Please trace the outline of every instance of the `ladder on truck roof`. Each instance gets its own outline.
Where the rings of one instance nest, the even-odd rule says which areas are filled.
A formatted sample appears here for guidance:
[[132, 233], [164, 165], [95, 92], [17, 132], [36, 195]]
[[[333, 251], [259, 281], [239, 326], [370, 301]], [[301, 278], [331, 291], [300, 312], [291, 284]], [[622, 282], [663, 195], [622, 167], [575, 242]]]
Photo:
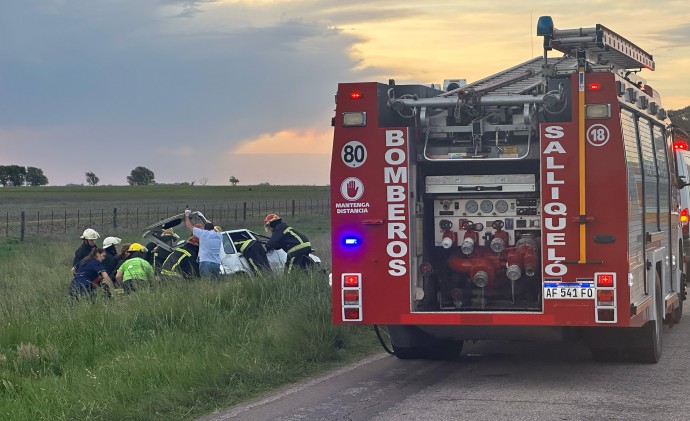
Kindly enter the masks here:
[[589, 28], [566, 29], [562, 30], [551, 27], [540, 28], [537, 34], [545, 37], [544, 42], [545, 50], [554, 49], [562, 52], [571, 57], [575, 57], [578, 50], [584, 50], [589, 60], [601, 65], [610, 65], [622, 69], [646, 68], [652, 70], [656, 69], [653, 56], [636, 45], [608, 28], [597, 23], [595, 27]]
[[[483, 94], [502, 95], [516, 95], [533, 93], [533, 90], [543, 84], [543, 78], [542, 69], [544, 62], [543, 57], [537, 57], [523, 63], [471, 83], [461, 88], [465, 90], [470, 89]], [[561, 58], [549, 58], [549, 63], [556, 65], [569, 59], [561, 56]], [[447, 92], [440, 96], [451, 96], [452, 92]]]

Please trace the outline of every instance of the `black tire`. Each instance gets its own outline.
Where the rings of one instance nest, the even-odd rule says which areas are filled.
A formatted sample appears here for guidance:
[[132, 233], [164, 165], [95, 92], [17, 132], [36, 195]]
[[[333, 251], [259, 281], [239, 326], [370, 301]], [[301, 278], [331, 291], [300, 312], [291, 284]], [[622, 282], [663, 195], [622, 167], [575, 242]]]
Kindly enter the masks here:
[[424, 359], [426, 356], [425, 348], [421, 347], [399, 347], [392, 345], [393, 350], [394, 354], [398, 359], [405, 360], [420, 359]]
[[639, 344], [628, 349], [628, 358], [630, 361], [644, 363], [656, 363], [660, 360], [662, 353], [662, 341], [663, 319], [665, 312], [664, 302], [662, 294], [661, 283], [658, 273], [655, 277], [655, 290], [656, 320], [649, 321], [643, 326], [639, 328], [635, 328], [631, 333], [633, 342]]

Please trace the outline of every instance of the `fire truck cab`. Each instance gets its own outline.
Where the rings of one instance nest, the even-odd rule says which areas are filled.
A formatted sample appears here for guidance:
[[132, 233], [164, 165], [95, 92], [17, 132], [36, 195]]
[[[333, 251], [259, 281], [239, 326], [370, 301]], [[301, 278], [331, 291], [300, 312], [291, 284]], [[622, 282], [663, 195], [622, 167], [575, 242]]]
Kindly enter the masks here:
[[[469, 84], [460, 79], [449, 79], [442, 85], [398, 85], [392, 79], [387, 83], [340, 83], [337, 91], [331, 178], [333, 273], [332, 322], [386, 325], [398, 358], [450, 358], [461, 352], [463, 340], [551, 338], [581, 340], [589, 345], [595, 358], [657, 362], [662, 353], [662, 321], [679, 321], [684, 297], [683, 255], [679, 195], [682, 186], [673, 152], [673, 133], [659, 94], [636, 73], [656, 67], [651, 55], [604, 26], [557, 30], [550, 17], [541, 17], [536, 32], [544, 38], [544, 55]], [[562, 53], [561, 57], [547, 57], [552, 49]]]

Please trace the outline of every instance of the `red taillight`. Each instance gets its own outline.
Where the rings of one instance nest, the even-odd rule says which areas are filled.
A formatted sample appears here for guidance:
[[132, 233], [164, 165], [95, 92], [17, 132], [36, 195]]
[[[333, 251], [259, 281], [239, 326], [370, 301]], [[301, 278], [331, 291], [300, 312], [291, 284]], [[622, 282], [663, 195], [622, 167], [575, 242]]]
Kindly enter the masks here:
[[613, 287], [614, 285], [614, 275], [612, 274], [597, 274], [596, 277], [596, 281], [597, 287]]
[[344, 305], [358, 305], [359, 303], [359, 290], [344, 290], [343, 293], [343, 297]]
[[688, 150], [688, 143], [684, 141], [675, 141], [673, 144], [674, 151], [675, 150]]
[[343, 278], [343, 286], [346, 287], [357, 287], [359, 286], [360, 276], [359, 274], [345, 274]]
[[347, 320], [359, 320], [360, 318], [360, 309], [358, 308], [345, 308], [344, 311], [344, 319]]
[[613, 290], [598, 290], [597, 293], [597, 301], [602, 302], [613, 302], [614, 300], [615, 295], [615, 291]]
[[597, 309], [597, 321], [602, 322], [615, 322], [615, 309]]
[[680, 221], [685, 224], [687, 224], [690, 216], [687, 208], [683, 208], [680, 214]]
[[350, 99], [355, 100], [361, 99], [362, 97], [362, 93], [359, 91], [355, 91], [357, 90], [350, 92]]
[[601, 89], [601, 84], [597, 82], [592, 82], [594, 83], [590, 83], [588, 87], [590, 91], [600, 91]]

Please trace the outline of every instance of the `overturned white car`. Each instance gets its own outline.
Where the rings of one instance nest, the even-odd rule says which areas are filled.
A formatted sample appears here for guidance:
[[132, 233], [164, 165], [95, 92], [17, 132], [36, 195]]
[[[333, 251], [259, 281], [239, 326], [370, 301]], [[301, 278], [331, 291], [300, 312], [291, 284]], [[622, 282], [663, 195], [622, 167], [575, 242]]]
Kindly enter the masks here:
[[[247, 260], [234, 244], [249, 239], [257, 240], [264, 246], [269, 237], [259, 234], [247, 229], [236, 229], [234, 230], [221, 231], [222, 236], [221, 259], [221, 275], [231, 275], [241, 273], [254, 274]], [[159, 247], [171, 253], [177, 245], [170, 245], [162, 239], [164, 230], [172, 228], [179, 232], [187, 232], [184, 214], [179, 214], [161, 220], [144, 228], [142, 238], [148, 242], [154, 243]], [[272, 250], [267, 252], [267, 257], [272, 270], [277, 273], [282, 273], [287, 257], [286, 251], [281, 250]], [[193, 224], [209, 222], [201, 212], [195, 211], [189, 216]], [[315, 267], [321, 266], [321, 259], [311, 252], [309, 256]], [[186, 240], [180, 240], [181, 245]]]

